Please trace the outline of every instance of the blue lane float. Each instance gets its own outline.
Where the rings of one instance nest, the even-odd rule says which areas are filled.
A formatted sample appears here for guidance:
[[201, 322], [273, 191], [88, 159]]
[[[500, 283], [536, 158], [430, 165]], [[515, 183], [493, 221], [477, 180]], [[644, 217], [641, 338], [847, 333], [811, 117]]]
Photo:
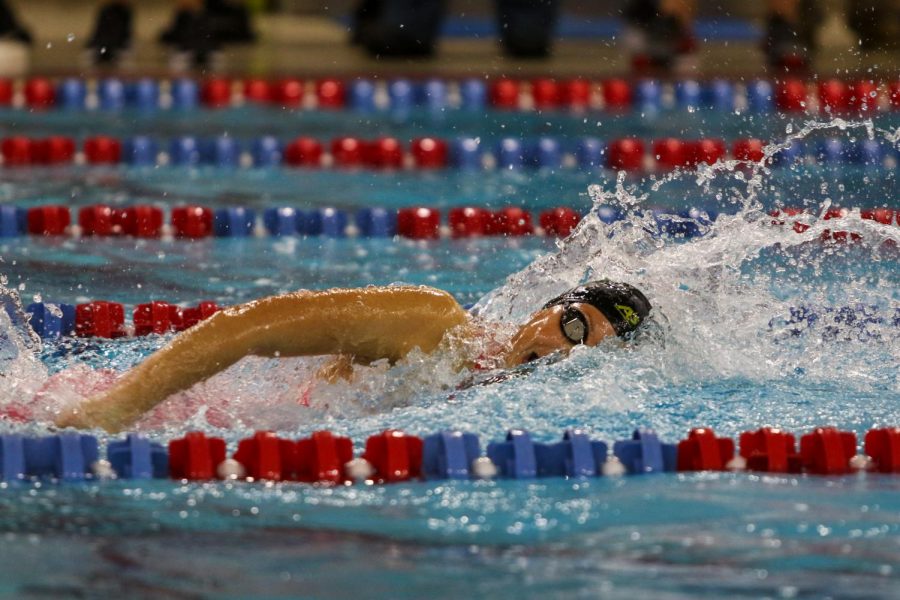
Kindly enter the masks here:
[[581, 138], [577, 143], [576, 148], [574, 153], [578, 167], [584, 170], [591, 170], [606, 166], [606, 151], [607, 147], [605, 143], [595, 137]]
[[31, 327], [42, 339], [47, 340], [57, 339], [61, 337], [72, 337], [75, 333], [75, 323], [76, 311], [75, 306], [68, 304], [49, 304], [41, 302], [29, 304], [26, 308], [26, 313], [31, 314], [30, 321]]
[[673, 444], [665, 444], [660, 442], [656, 434], [650, 430], [635, 430], [630, 440], [616, 441], [613, 446], [613, 453], [623, 465], [629, 474], [644, 474], [651, 473], [672, 472], [676, 470], [677, 462], [677, 446]]
[[158, 162], [159, 150], [158, 144], [153, 138], [146, 136], [135, 136], [125, 140], [122, 147], [122, 158], [125, 163], [131, 166], [138, 167], [149, 167], [156, 166]]
[[67, 110], [81, 110], [85, 108], [87, 95], [87, 88], [84, 80], [73, 78], [68, 78], [61, 81], [57, 88], [57, 101], [60, 107]]
[[484, 81], [477, 79], [466, 79], [460, 83], [459, 91], [460, 95], [460, 107], [465, 110], [472, 111], [482, 111], [487, 107], [488, 101], [488, 90]]
[[226, 208], [218, 209], [214, 212], [214, 220], [213, 225], [214, 231], [214, 235], [218, 237], [247, 237], [253, 234], [256, 222], [256, 214], [254, 210], [244, 207], [230, 207]]
[[376, 238], [388, 238], [396, 235], [397, 229], [397, 212], [395, 211], [377, 207], [360, 209], [355, 216], [355, 222], [361, 235], [365, 237]]
[[149, 78], [142, 78], [130, 84], [127, 89], [129, 105], [141, 111], [149, 112], [159, 109], [160, 103], [160, 88], [159, 84], [156, 80]]
[[370, 80], [362, 79], [357, 79], [350, 83], [348, 92], [349, 102], [349, 106], [353, 109], [360, 112], [373, 112], [376, 108], [376, 87]]
[[154, 443], [140, 436], [130, 433], [124, 440], [109, 442], [107, 452], [108, 460], [118, 477], [126, 479], [144, 479], [165, 478], [169, 475], [168, 460], [168, 454], [162, 445]]
[[604, 442], [592, 440], [585, 432], [575, 429], [565, 431], [562, 442], [550, 444], [534, 444], [538, 476], [543, 477], [566, 477], [575, 478], [599, 476], [603, 474], [603, 466], [607, 459], [608, 447]]
[[96, 437], [70, 432], [43, 438], [24, 438], [24, 448], [26, 471], [25, 476], [40, 478], [47, 477], [62, 481], [81, 481], [93, 475], [93, 466], [99, 458], [98, 443]]
[[171, 100], [172, 108], [179, 110], [194, 110], [198, 108], [200, 104], [200, 89], [198, 84], [194, 79], [182, 78], [171, 81]]
[[9, 237], [17, 237], [27, 232], [27, 211], [20, 207], [8, 205], [0, 205], [0, 237], [6, 238]]
[[100, 81], [98, 87], [99, 106], [101, 110], [115, 112], [124, 110], [127, 105], [127, 93], [125, 84], [119, 78], [108, 78]]
[[443, 431], [424, 438], [423, 443], [422, 476], [426, 479], [469, 479], [473, 477], [472, 468], [473, 463], [481, 454], [479, 440], [474, 434], [455, 431]]
[[528, 432], [523, 430], [513, 429], [508, 432], [505, 441], [489, 443], [487, 447], [487, 457], [496, 465], [500, 477], [515, 479], [531, 479], [537, 477], [538, 472], [535, 446]]

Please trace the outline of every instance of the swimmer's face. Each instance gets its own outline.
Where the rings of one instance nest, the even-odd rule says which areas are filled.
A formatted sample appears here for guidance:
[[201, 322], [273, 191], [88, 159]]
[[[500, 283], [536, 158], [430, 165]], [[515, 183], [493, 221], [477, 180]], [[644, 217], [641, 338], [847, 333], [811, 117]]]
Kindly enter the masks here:
[[595, 346], [605, 339], [616, 336], [616, 332], [606, 317], [592, 305], [581, 303], [573, 303], [565, 305], [558, 305], [537, 311], [512, 339], [512, 347], [507, 356], [507, 365], [514, 366], [528, 362], [556, 352], [568, 353], [574, 346], [580, 343], [589, 346]]

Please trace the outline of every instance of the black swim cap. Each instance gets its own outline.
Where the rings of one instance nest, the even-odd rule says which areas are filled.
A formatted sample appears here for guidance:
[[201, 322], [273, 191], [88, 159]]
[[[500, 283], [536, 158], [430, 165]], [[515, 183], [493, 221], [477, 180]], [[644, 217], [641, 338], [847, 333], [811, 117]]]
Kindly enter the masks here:
[[652, 306], [643, 293], [630, 284], [605, 280], [599, 280], [574, 288], [549, 301], [543, 308], [572, 303], [583, 303], [592, 305], [600, 311], [609, 321], [615, 330], [618, 336], [622, 337], [636, 330], [648, 316]]

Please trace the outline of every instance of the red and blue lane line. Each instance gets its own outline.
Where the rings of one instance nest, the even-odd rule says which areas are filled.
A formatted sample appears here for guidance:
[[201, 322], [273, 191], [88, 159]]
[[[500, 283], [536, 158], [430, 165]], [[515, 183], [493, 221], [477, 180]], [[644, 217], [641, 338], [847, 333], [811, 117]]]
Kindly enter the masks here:
[[36, 438], [12, 434], [0, 435], [0, 481], [6, 484], [36, 480], [77, 481], [112, 478], [133, 479], [170, 479], [186, 481], [235, 480], [301, 482], [338, 485], [357, 483], [393, 483], [423, 480], [515, 479], [520, 480], [555, 477], [586, 478], [673, 472], [723, 471], [841, 476], [861, 472], [900, 475], [900, 427], [873, 428], [865, 434], [861, 452], [855, 432], [820, 426], [799, 437], [799, 448], [794, 434], [768, 427], [742, 433], [738, 443], [707, 428], [694, 428], [678, 443], [664, 443], [651, 430], [637, 429], [630, 439], [616, 441], [610, 446], [577, 429], [565, 430], [561, 442], [535, 443], [527, 431], [512, 428], [503, 440], [488, 443], [483, 454], [478, 436], [460, 431], [442, 431], [422, 438], [391, 429], [367, 438], [362, 454], [355, 456], [353, 440], [323, 430], [294, 441], [263, 431], [240, 441], [229, 458], [225, 440], [196, 431], [170, 441], [166, 447], [135, 434], [108, 443], [105, 460], [101, 460], [97, 438], [74, 432]]
[[[153, 205], [119, 207], [100, 204], [79, 207], [76, 222], [69, 207], [60, 205], [34, 206], [26, 209], [12, 205], [0, 205], [0, 238], [12, 238], [27, 235], [39, 237], [71, 236], [104, 239], [117, 237], [196, 239], [259, 236], [281, 236], [392, 238], [396, 236], [413, 240], [458, 239], [491, 236], [517, 237], [533, 235], [567, 237], [583, 218], [582, 213], [570, 207], [556, 207], [536, 213], [514, 206], [491, 209], [473, 206], [454, 207], [446, 210], [446, 219], [439, 208], [420, 206], [391, 209], [380, 207], [361, 208], [353, 213], [334, 207], [303, 210], [288, 206], [265, 208], [260, 215], [250, 207], [228, 207], [216, 209], [195, 205], [177, 206], [171, 209], [166, 224], [163, 208]], [[718, 215], [715, 211], [705, 211], [696, 207], [680, 211], [672, 217], [663, 210], [653, 210], [658, 235], [687, 239], [702, 236]], [[788, 207], [770, 212], [773, 225], [790, 225], [795, 232], [802, 233], [810, 228], [803, 220], [814, 215], [805, 209]], [[887, 225], [900, 225], [900, 211], [885, 207], [860, 209], [861, 218]], [[825, 241], [858, 241], [860, 235], [830, 229], [822, 236]], [[624, 218], [623, 214], [612, 207], [598, 207], [598, 217], [609, 225]], [[821, 216], [825, 220], [841, 221], [851, 213], [849, 208], [831, 207]]]
[[585, 78], [562, 79], [544, 78], [521, 80], [508, 78], [447, 80], [438, 78], [377, 80], [362, 78], [347, 80], [332, 78], [313, 80], [289, 77], [276, 80], [211, 78], [202, 81], [186, 78], [169, 80], [108, 78], [97, 80], [70, 78], [58, 80], [36, 77], [22, 81], [0, 80], [0, 106], [37, 111], [54, 109], [111, 111], [136, 110], [147, 112], [166, 110], [222, 109], [247, 105], [267, 106], [280, 110], [349, 110], [366, 113], [384, 110], [399, 112], [421, 109], [436, 111], [455, 110], [481, 111], [491, 108], [498, 110], [648, 112], [670, 109], [718, 111], [725, 114], [737, 112], [766, 113], [776, 112], [833, 115], [864, 115], [900, 109], [900, 81], [877, 81], [873, 79], [808, 81], [795, 78], [736, 82], [725, 79], [665, 81], [649, 79], [609, 79], [598, 81]]
[[[488, 145], [475, 137], [462, 137], [450, 140], [427, 136], [414, 139], [407, 143], [393, 137], [366, 139], [350, 136], [337, 137], [327, 142], [304, 136], [286, 140], [270, 135], [244, 141], [226, 135], [202, 138], [188, 135], [167, 140], [141, 135], [123, 139], [102, 135], [85, 137], [80, 146], [73, 137], [57, 136], [41, 138], [14, 136], [0, 140], [0, 158], [5, 168], [54, 167], [73, 165], [96, 167], [122, 165], [147, 168], [175, 167], [188, 168], [211, 167], [222, 169], [312, 168], [363, 169], [376, 171], [491, 170], [570, 170], [593, 171], [600, 169], [653, 172], [688, 169], [729, 159], [741, 162], [761, 162], [764, 158], [765, 141], [755, 138], [740, 138], [729, 143], [719, 138], [688, 139], [663, 138], [646, 141], [636, 137], [602, 140], [593, 136], [570, 140], [547, 136], [525, 139], [506, 137]], [[772, 166], [788, 166], [799, 162], [826, 165], [857, 165], [873, 168], [895, 168], [900, 158], [897, 147], [886, 142], [865, 138], [854, 141], [831, 137], [808, 143], [796, 141], [770, 158]]]

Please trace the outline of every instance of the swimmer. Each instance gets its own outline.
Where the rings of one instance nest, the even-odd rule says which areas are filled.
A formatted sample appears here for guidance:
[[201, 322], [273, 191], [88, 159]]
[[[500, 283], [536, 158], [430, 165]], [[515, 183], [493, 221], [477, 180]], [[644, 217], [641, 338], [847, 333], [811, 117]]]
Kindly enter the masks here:
[[[128, 426], [166, 398], [216, 374], [249, 355], [279, 357], [335, 355], [338, 375], [349, 375], [353, 363], [366, 364], [385, 359], [394, 364], [416, 348], [428, 354], [436, 350], [448, 334], [469, 337], [487, 335], [483, 327], [478, 325], [448, 292], [426, 287], [404, 286], [374, 287], [300, 292], [266, 298], [227, 308], [176, 336], [172, 341], [125, 374], [110, 390], [59, 417], [57, 425], [83, 428], [100, 427], [114, 433]], [[577, 287], [547, 302], [511, 339], [510, 345], [499, 353], [499, 363], [509, 368], [558, 352], [566, 355], [575, 345], [593, 346], [613, 336], [628, 339], [649, 316], [651, 305], [644, 295], [631, 285], [603, 280]]]

